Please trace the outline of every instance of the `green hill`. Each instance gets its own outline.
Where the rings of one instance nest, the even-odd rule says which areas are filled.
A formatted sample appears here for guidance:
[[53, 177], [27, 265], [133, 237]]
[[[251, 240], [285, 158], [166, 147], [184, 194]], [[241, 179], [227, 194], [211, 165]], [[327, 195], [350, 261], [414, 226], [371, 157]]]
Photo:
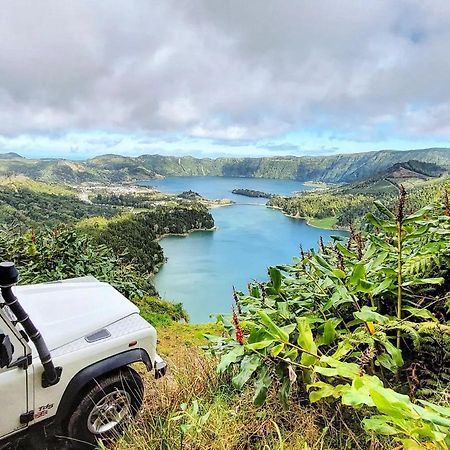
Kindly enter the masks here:
[[320, 181], [328, 183], [348, 183], [366, 179], [397, 164], [415, 161], [414, 171], [419, 172], [433, 169], [446, 172], [450, 171], [450, 149], [440, 148], [403, 151], [386, 150], [363, 153], [345, 154], [316, 157], [310, 156], [285, 156], [262, 158], [196, 158], [189, 156], [181, 157], [154, 155], [144, 155], [137, 157], [128, 157], [117, 155], [103, 155], [84, 161], [73, 161], [62, 159], [44, 159], [34, 160], [22, 158], [15, 154], [4, 154], [0, 161], [0, 175], [24, 175], [34, 179], [50, 182], [60, 182], [74, 184], [85, 182], [117, 183], [149, 179], [161, 176], [223, 176], [291, 179], [302, 181]]

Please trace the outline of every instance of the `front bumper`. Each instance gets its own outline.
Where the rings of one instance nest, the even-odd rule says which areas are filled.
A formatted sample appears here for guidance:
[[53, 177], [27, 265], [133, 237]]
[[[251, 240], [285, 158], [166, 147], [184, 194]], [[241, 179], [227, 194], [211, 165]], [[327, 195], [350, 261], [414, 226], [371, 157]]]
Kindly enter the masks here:
[[155, 379], [158, 379], [162, 377], [166, 374], [167, 366], [167, 364], [157, 353], [155, 359], [154, 363], [155, 375]]

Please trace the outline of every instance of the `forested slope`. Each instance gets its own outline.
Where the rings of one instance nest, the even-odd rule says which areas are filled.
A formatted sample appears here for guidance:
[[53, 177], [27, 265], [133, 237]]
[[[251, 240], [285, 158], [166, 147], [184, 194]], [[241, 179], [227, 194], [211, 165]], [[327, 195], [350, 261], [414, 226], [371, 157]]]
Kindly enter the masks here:
[[367, 178], [398, 163], [414, 160], [438, 165], [446, 171], [450, 171], [450, 150], [438, 148], [406, 151], [392, 151], [388, 150], [360, 153], [335, 155], [318, 157], [304, 156], [300, 157], [288, 156], [261, 158], [206, 158], [200, 159], [188, 156], [180, 157], [153, 155], [145, 155], [133, 158], [115, 155], [104, 155], [84, 161], [72, 161], [60, 159], [29, 160], [13, 154], [4, 156], [0, 161], [0, 175], [22, 174], [34, 179], [75, 184], [88, 181], [92, 182], [113, 183], [149, 179], [159, 176], [224, 176], [292, 179], [300, 181], [351, 182]]
[[[375, 210], [374, 200], [382, 201], [388, 208], [394, 208], [400, 186], [405, 187], [409, 193], [405, 207], [408, 212], [436, 202], [443, 202], [444, 194], [450, 185], [450, 179], [447, 174], [437, 177], [432, 177], [424, 174], [425, 168], [421, 167], [422, 173], [412, 171], [410, 164], [396, 164], [389, 170], [369, 179], [336, 187], [332, 187], [318, 191], [305, 191], [291, 197], [272, 197], [267, 204], [273, 207], [279, 208], [289, 215], [309, 219], [321, 219], [332, 218], [334, 224], [340, 227], [348, 228], [352, 225], [358, 227], [364, 220], [365, 214]], [[428, 172], [438, 173], [435, 165], [425, 167]]]

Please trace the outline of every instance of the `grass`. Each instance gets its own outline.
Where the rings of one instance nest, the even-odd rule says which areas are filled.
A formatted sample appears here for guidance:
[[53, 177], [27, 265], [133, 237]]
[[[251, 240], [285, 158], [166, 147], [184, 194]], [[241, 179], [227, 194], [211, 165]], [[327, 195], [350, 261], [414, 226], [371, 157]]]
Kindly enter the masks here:
[[308, 219], [308, 224], [318, 228], [329, 229], [333, 229], [333, 228], [336, 224], [337, 220], [336, 217], [327, 217], [325, 218], [318, 219], [316, 218], [312, 218]]
[[[143, 372], [146, 394], [143, 410], [126, 435], [119, 439], [113, 450], [274, 450], [340, 449], [369, 448], [357, 432], [347, 430], [346, 409], [325, 404], [312, 406], [308, 403], [304, 392], [291, 400], [288, 409], [283, 409], [272, 391], [265, 406], [257, 407], [253, 406], [251, 389], [238, 392], [233, 389], [229, 378], [224, 378], [216, 373], [217, 360], [199, 348], [207, 343], [202, 334], [218, 334], [223, 331], [215, 324], [195, 325], [173, 323], [158, 329], [158, 351], [168, 363], [168, 373], [161, 380], [154, 380], [152, 373]], [[387, 449], [377, 442], [373, 449]], [[353, 424], [352, 429], [359, 428]]]
[[25, 188], [33, 191], [39, 193], [58, 195], [73, 197], [77, 195], [77, 191], [76, 190], [65, 185], [52, 183], [46, 183], [38, 181], [33, 180], [23, 175], [17, 175], [13, 176], [0, 176], [0, 186], [4, 186], [12, 188]]

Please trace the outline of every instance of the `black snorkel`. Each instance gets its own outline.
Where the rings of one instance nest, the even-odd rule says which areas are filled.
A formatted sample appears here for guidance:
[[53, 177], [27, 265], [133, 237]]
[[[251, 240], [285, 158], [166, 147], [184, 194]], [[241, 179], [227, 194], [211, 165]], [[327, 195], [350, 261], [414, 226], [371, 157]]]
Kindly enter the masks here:
[[26, 334], [35, 346], [44, 369], [42, 380], [42, 386], [47, 387], [52, 386], [58, 383], [60, 378], [62, 369], [54, 366], [51, 356], [44, 339], [29, 317], [12, 291], [12, 286], [16, 285], [19, 278], [19, 274], [13, 262], [0, 262], [0, 284], [1, 294], [5, 303], [21, 325]]

